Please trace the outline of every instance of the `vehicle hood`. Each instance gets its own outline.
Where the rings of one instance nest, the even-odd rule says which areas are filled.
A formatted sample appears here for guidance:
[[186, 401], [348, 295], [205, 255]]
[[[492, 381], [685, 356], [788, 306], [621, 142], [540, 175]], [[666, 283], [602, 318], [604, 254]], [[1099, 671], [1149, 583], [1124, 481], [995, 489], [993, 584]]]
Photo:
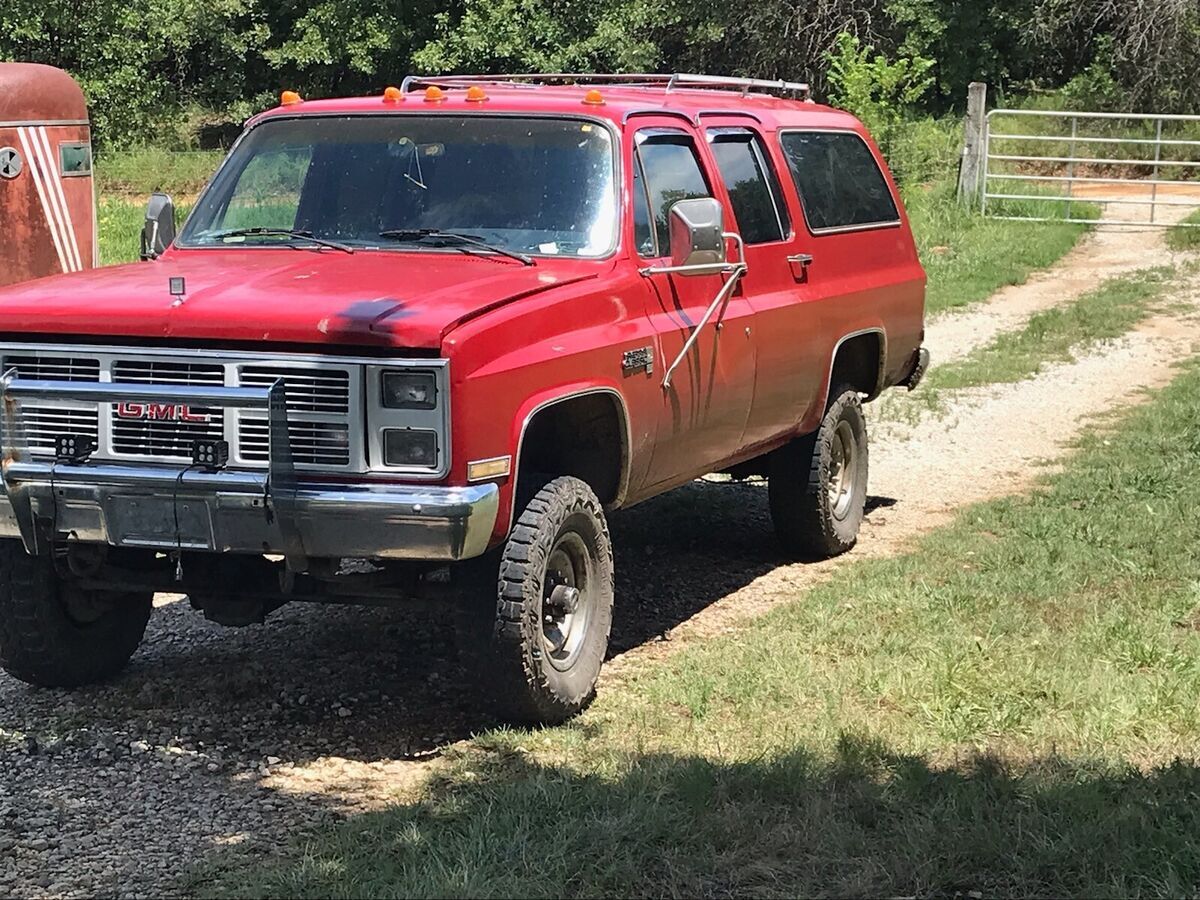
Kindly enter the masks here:
[[[454, 326], [493, 307], [555, 287], [596, 276], [610, 264], [572, 259], [540, 259], [531, 267], [503, 257], [437, 252], [360, 251], [353, 253], [283, 248], [241, 249], [235, 250], [172, 250], [157, 260], [40, 279], [0, 289], [0, 332], [127, 337], [318, 344], [339, 343], [436, 349]], [[170, 279], [183, 278], [184, 295], [172, 296]]]

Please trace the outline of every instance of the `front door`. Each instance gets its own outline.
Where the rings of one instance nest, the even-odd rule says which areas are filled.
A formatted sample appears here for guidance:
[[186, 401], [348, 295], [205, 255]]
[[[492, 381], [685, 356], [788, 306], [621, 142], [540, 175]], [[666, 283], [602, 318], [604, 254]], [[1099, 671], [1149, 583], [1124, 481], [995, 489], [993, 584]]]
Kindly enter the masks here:
[[[753, 309], [737, 290], [714, 311], [674, 371], [669, 387], [662, 388], [656, 442], [646, 485], [651, 486], [683, 481], [710, 470], [739, 451], [754, 393], [756, 335], [753, 330]], [[669, 211], [678, 200], [713, 196], [712, 181], [692, 133], [673, 124], [643, 128], [635, 133], [631, 156], [636, 245], [644, 268], [670, 266]], [[643, 278], [650, 295], [647, 309], [658, 338], [655, 379], [660, 382], [721, 290], [728, 275], [708, 274], [650, 273]]]
[[706, 139], [728, 196], [732, 215], [727, 227], [738, 232], [744, 241], [747, 270], [742, 282], [746, 298], [755, 311], [758, 333], [755, 395], [743, 440], [749, 446], [766, 444], [795, 429], [817, 396], [828, 361], [828, 344], [814, 338], [823, 331], [823, 313], [809, 284], [811, 239], [783, 190], [777, 153], [757, 124], [741, 116], [706, 116]]

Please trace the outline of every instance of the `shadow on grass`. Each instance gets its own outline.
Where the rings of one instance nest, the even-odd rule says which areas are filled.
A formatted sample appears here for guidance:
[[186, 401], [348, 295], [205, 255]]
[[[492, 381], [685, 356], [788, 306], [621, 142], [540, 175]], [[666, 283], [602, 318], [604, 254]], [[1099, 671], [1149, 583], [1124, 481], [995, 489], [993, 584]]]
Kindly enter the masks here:
[[843, 738], [830, 759], [799, 751], [771, 759], [725, 765], [698, 758], [654, 754], [615, 761], [612, 778], [580, 773], [493, 748], [464, 759], [418, 803], [353, 818], [251, 876], [218, 859], [189, 886], [198, 892], [284, 896], [806, 896], [1178, 896], [1195, 894], [1200, 879], [1200, 769], [1181, 762], [1145, 773], [1130, 768], [1052, 757], [1011, 764], [989, 756], [972, 756], [946, 767], [897, 753], [872, 740]]

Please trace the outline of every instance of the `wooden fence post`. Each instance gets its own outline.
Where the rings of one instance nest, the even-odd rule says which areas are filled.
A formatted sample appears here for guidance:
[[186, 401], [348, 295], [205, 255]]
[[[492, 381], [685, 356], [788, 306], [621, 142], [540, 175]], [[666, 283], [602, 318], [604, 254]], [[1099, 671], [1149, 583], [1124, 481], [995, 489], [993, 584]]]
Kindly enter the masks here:
[[964, 131], [964, 138], [957, 190], [958, 201], [963, 205], [972, 206], [976, 205], [982, 188], [981, 184], [984, 166], [986, 115], [986, 84], [981, 82], [971, 82], [968, 87], [968, 100]]

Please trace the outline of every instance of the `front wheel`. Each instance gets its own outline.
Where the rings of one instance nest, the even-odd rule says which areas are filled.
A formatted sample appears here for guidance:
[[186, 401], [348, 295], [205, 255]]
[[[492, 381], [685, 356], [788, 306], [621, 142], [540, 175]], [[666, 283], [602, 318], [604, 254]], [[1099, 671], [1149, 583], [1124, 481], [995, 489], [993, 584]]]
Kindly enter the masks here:
[[868, 447], [866, 423], [859, 392], [843, 385], [831, 394], [831, 400], [818, 431], [795, 440], [774, 452], [770, 460], [768, 489], [771, 514], [778, 537], [788, 553], [804, 558], [828, 558], [845, 552], [854, 546], [865, 514], [868, 468]]
[[589, 486], [575, 477], [556, 477], [539, 490], [526, 505], [502, 550], [493, 603], [468, 608], [468, 621], [460, 624], [460, 632], [482, 652], [471, 652], [472, 662], [506, 720], [529, 724], [558, 724], [585, 709], [595, 696], [596, 685], [608, 645], [614, 595], [614, 576], [612, 547], [602, 506]]
[[39, 686], [71, 688], [107, 679], [124, 667], [140, 643], [152, 609], [151, 593], [122, 594], [82, 590], [59, 577], [50, 558], [29, 556], [17, 540], [0, 540], [0, 668], [17, 679]]

